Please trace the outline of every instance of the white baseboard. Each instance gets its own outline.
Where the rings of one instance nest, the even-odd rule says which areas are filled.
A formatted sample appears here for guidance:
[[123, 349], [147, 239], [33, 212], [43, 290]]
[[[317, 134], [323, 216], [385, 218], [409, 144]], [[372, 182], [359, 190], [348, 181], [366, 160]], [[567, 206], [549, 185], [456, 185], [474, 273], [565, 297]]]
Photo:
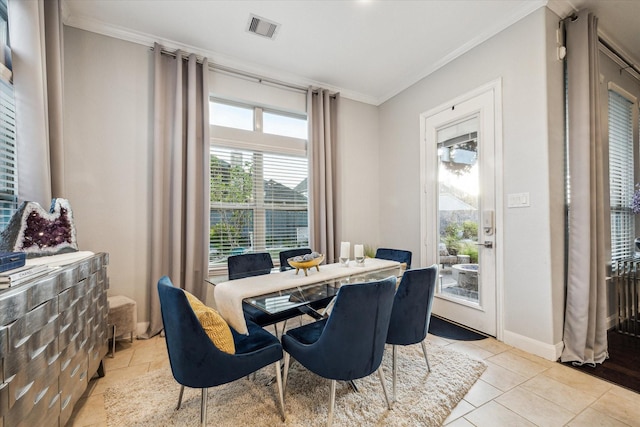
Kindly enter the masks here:
[[[554, 345], [540, 342], [525, 336], [520, 335], [509, 331], [504, 331], [503, 335], [504, 343], [525, 351], [534, 354], [551, 361], [557, 361], [561, 356], [564, 345], [562, 341], [559, 342]], [[616, 324], [616, 315], [614, 314], [606, 319], [607, 329], [613, 328]]]
[[559, 342], [554, 345], [541, 342], [525, 336], [508, 331], [504, 331], [503, 335], [504, 343], [510, 345], [519, 349], [536, 355], [551, 361], [556, 361], [560, 358], [562, 350], [564, 346], [563, 342]]

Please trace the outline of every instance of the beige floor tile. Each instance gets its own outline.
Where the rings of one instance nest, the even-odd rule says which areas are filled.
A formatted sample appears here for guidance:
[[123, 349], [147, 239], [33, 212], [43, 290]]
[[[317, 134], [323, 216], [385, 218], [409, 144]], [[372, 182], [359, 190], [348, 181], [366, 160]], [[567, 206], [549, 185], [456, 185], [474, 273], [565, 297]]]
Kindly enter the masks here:
[[486, 360], [487, 368], [481, 377], [482, 380], [495, 387], [503, 391], [507, 391], [525, 382], [528, 378]]
[[480, 360], [486, 359], [494, 355], [494, 354], [475, 345], [467, 341], [465, 342], [460, 341], [450, 344], [447, 348], [455, 350], [466, 354], [473, 358]]
[[521, 375], [527, 378], [531, 378], [536, 375], [548, 369], [547, 367], [539, 363], [534, 362], [517, 354], [512, 351], [507, 351], [493, 356], [487, 359], [487, 361], [494, 363], [504, 368]]
[[142, 347], [136, 347], [133, 355], [130, 362], [129, 366], [132, 366], [140, 364], [147, 364], [151, 363], [165, 360], [167, 357], [167, 349], [159, 346], [144, 346]]
[[619, 392], [607, 392], [592, 405], [591, 408], [618, 420], [633, 426], [640, 426], [640, 407], [638, 404], [638, 399], [621, 396]]
[[567, 427], [629, 427], [629, 425], [591, 408], [587, 408], [567, 424]]
[[458, 404], [452, 411], [444, 422], [445, 425], [461, 417], [477, 408], [464, 400], [461, 400]]
[[482, 380], [478, 380], [464, 397], [464, 401], [469, 402], [472, 406], [478, 407], [486, 403], [495, 398], [503, 393], [501, 390]]
[[474, 427], [474, 425], [463, 417], [454, 420], [448, 423], [442, 424], [448, 427]]
[[536, 425], [505, 407], [493, 401], [465, 415], [464, 418], [477, 427], [534, 427]]
[[92, 396], [85, 398], [81, 398], [75, 405], [73, 414], [67, 424], [67, 426], [78, 427], [82, 427], [104, 423], [106, 426], [106, 408], [105, 410], [103, 395], [99, 393], [99, 395]]
[[543, 372], [542, 375], [552, 378], [560, 382], [570, 386], [576, 389], [587, 393], [597, 397], [601, 396], [612, 388], [611, 384], [607, 382], [586, 374], [567, 366], [558, 363], [555, 366]]
[[129, 366], [132, 357], [134, 353], [133, 347], [128, 349], [120, 350], [121, 351], [116, 350], [115, 357], [112, 358], [109, 353], [103, 360], [105, 367], [105, 369], [107, 372], [112, 369], [117, 369]]
[[497, 354], [514, 349], [510, 346], [493, 338], [487, 338], [487, 339], [475, 341], [471, 342], [472, 344], [485, 350], [493, 354]]
[[551, 427], [562, 426], [572, 419], [576, 415], [553, 402], [543, 398], [521, 387], [517, 387], [496, 398], [495, 401], [540, 427]]
[[612, 388], [608, 391], [613, 394], [627, 399], [633, 401], [635, 401], [638, 406], [640, 406], [640, 393], [627, 389], [617, 385], [612, 385]]
[[574, 414], [578, 414], [598, 399], [594, 396], [548, 377], [542, 375], [538, 375], [519, 386], [525, 389], [553, 402], [566, 409]]
[[139, 364], [124, 368], [116, 369], [106, 373], [105, 377], [91, 381], [96, 381], [95, 387], [93, 388], [92, 395], [101, 394], [106, 390], [106, 388], [119, 382], [140, 376], [148, 372], [149, 368], [149, 363], [144, 364]]
[[442, 338], [434, 335], [428, 334], [426, 340], [433, 345], [441, 346], [445, 346], [450, 345], [453, 341]]
[[513, 353], [527, 359], [531, 361], [542, 365], [548, 368], [555, 367], [558, 363], [557, 361], [548, 360], [541, 357], [524, 351], [516, 348], [511, 349], [512, 354]]

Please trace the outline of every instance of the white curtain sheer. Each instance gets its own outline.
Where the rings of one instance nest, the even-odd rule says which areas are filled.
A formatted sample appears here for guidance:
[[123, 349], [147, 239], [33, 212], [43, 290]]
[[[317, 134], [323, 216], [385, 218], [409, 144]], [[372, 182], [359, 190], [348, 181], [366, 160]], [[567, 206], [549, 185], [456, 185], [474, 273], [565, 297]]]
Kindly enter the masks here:
[[606, 269], [609, 262], [606, 247], [610, 225], [606, 212], [609, 201], [605, 183], [605, 161], [608, 157], [604, 155], [599, 110], [599, 76], [597, 18], [586, 11], [582, 11], [576, 20], [567, 22], [568, 128], [570, 192], [567, 287], [562, 361], [580, 364], [591, 364], [602, 363], [608, 356], [607, 348], [606, 305], [607, 301], [606, 286]]
[[36, 201], [47, 209], [53, 197], [64, 197], [63, 98], [63, 35], [59, 0], [38, 0], [36, 1], [11, 1], [9, 7], [9, 23], [12, 48], [16, 110], [16, 141], [18, 153], [18, 201]]
[[337, 194], [336, 178], [335, 174], [337, 133], [337, 114], [339, 103], [339, 94], [332, 94], [328, 91], [323, 89], [308, 89], [307, 102], [310, 150], [309, 187], [309, 211], [310, 245], [315, 250], [324, 254], [327, 262], [332, 262], [336, 259], [337, 247], [335, 232], [337, 228], [336, 202]]
[[164, 53], [157, 43], [154, 47], [154, 126], [153, 131], [151, 249], [150, 293], [151, 297], [149, 337], [158, 333], [163, 328], [157, 291], [157, 282], [163, 274], [169, 276], [174, 284], [187, 290], [203, 300], [206, 293], [205, 281], [208, 273], [209, 202], [209, 127], [208, 66], [206, 58], [200, 63], [193, 53], [185, 59], [179, 50], [173, 55]]

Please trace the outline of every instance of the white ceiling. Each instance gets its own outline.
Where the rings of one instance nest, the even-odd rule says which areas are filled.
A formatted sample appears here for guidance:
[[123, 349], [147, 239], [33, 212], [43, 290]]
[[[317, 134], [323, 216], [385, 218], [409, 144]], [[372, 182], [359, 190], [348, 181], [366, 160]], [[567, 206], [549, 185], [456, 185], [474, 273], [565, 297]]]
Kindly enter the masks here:
[[[124, 1], [106, 0], [63, 0], [64, 24], [151, 46], [155, 40], [169, 49], [180, 48], [207, 57], [216, 64], [303, 86], [318, 85], [339, 91], [344, 96], [357, 100], [378, 105], [530, 13], [547, 4], [547, 0], [418, 0], [414, 1], [336, 0], [259, 1], [149, 0]], [[640, 58], [640, 44], [637, 36], [640, 25], [640, 0], [549, 0], [549, 7], [563, 16], [582, 6], [588, 6], [599, 16], [601, 29], [633, 57]], [[275, 39], [271, 40], [245, 32], [250, 13], [281, 24]]]

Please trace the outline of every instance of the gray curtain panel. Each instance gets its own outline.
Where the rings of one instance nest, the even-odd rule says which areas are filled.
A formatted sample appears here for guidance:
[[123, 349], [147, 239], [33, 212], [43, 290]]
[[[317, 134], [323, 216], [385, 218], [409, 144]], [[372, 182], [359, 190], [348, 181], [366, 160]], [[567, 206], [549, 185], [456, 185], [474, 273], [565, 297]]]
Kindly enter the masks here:
[[169, 276], [175, 285], [187, 290], [203, 301], [206, 293], [205, 280], [208, 272], [209, 210], [209, 129], [208, 66], [206, 58], [200, 63], [193, 53], [186, 58], [180, 50], [173, 55], [164, 53], [157, 43], [154, 47], [154, 114], [152, 168], [152, 196], [150, 290], [151, 299], [150, 316], [150, 325], [146, 335], [150, 337], [162, 331], [162, 322], [156, 282], [164, 275]]
[[309, 185], [309, 210], [310, 246], [315, 250], [324, 254], [327, 264], [335, 261], [337, 252], [335, 231], [336, 227], [336, 204], [337, 190], [335, 172], [335, 149], [337, 141], [337, 113], [339, 102], [339, 94], [331, 94], [328, 90], [320, 89], [308, 89], [307, 103], [310, 150]]
[[571, 198], [569, 220], [567, 286], [562, 361], [580, 364], [592, 364], [601, 363], [607, 358], [606, 297], [606, 269], [609, 261], [606, 248], [610, 227], [606, 209], [610, 200], [605, 190], [605, 158], [601, 134], [598, 50], [597, 18], [584, 10], [575, 21], [567, 21], [567, 45], [569, 165]]
[[62, 26], [59, 0], [15, 1], [9, 6], [10, 37], [14, 53], [13, 58], [14, 82], [16, 98], [16, 140], [18, 152], [30, 154], [18, 157], [18, 201], [34, 201], [46, 207], [50, 205], [52, 197], [64, 197], [63, 178], [63, 106], [62, 102], [63, 86], [62, 48], [63, 44]]

